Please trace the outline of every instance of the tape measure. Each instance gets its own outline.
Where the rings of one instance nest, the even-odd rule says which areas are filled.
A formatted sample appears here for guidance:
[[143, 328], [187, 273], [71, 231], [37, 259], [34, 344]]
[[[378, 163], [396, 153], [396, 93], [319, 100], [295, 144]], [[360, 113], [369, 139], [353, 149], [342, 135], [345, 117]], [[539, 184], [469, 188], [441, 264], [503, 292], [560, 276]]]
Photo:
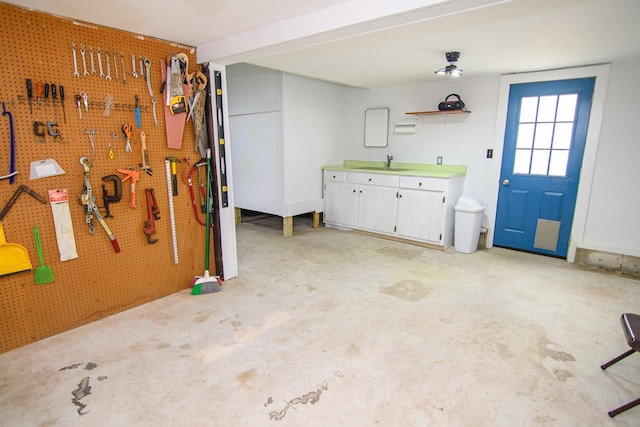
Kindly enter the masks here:
[[167, 183], [169, 205], [172, 239], [173, 243], [174, 263], [177, 264], [179, 263], [177, 242], [176, 227], [174, 209], [173, 199], [172, 182], [172, 177], [170, 167], [170, 160], [165, 160], [166, 177]]

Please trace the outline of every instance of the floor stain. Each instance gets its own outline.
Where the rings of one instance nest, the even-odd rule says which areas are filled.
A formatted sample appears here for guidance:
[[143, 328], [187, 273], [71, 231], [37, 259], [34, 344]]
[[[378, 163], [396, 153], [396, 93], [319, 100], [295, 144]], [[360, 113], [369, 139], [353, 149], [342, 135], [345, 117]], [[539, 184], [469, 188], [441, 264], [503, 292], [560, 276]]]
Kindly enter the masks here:
[[546, 354], [553, 359], [559, 361], [576, 361], [576, 360], [573, 355], [570, 354], [565, 352], [548, 349], [545, 349]]
[[379, 293], [387, 294], [404, 300], [410, 302], [417, 302], [431, 292], [431, 289], [419, 282], [412, 280], [403, 280], [389, 287], [383, 287], [379, 289]]
[[311, 284], [306, 284], [307, 289], [309, 292], [313, 292], [314, 291], [318, 289]]
[[183, 350], [187, 350], [191, 348], [192, 346], [190, 344], [186, 343], [179, 346], [179, 348]]
[[210, 315], [209, 314], [206, 314], [195, 317], [193, 320], [193, 323], [201, 324], [205, 322], [209, 319]]
[[553, 371], [553, 375], [560, 381], [564, 382], [567, 378], [569, 378], [573, 377], [573, 374], [565, 370], [558, 369], [554, 369]]
[[236, 379], [241, 386], [247, 388], [251, 389], [254, 387], [250, 387], [247, 383], [256, 376], [257, 371], [258, 370], [254, 368], [249, 370], [248, 370], [241, 373], [236, 376]]
[[80, 416], [84, 415], [88, 412], [83, 412], [87, 405], [79, 401], [91, 393], [91, 387], [89, 384], [90, 377], [84, 377], [78, 385], [78, 388], [72, 391], [72, 395], [75, 397], [70, 401], [79, 408], [77, 411]]
[[272, 397], [268, 397], [266, 403], [265, 401], [264, 407], [266, 407], [271, 404], [273, 403], [273, 399]]
[[69, 370], [76, 369], [84, 364], [85, 363], [77, 363], [59, 369], [59, 371]]
[[[286, 415], [289, 409], [293, 408], [297, 405], [314, 404], [318, 402], [323, 391], [328, 390], [328, 384], [330, 381], [329, 379], [322, 382], [320, 386], [314, 391], [312, 391], [301, 396], [285, 402], [288, 404], [280, 411], [271, 411], [269, 414], [270, 419], [278, 421], [282, 420]], [[341, 371], [336, 371], [335, 376], [343, 379], [344, 375]], [[272, 398], [269, 396], [268, 403], [272, 403]]]
[[170, 347], [170, 344], [166, 342], [161, 342], [155, 347], [160, 350]]
[[397, 247], [399, 248], [389, 247], [384, 247], [379, 249], [378, 248], [378, 252], [386, 255], [389, 255], [408, 260], [413, 259], [418, 257], [422, 254], [422, 250], [411, 248], [403, 248]]
[[98, 365], [92, 362], [88, 362], [90, 363], [87, 363], [84, 369], [87, 370], [91, 370], [95, 369]]

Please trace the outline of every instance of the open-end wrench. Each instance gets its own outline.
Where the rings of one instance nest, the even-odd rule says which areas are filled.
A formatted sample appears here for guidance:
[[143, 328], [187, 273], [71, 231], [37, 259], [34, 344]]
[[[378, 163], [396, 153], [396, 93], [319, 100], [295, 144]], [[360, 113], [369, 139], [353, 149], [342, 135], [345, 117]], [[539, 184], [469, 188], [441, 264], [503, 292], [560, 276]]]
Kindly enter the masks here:
[[108, 51], [105, 51], [106, 65], [107, 69], [107, 73], [105, 77], [105, 78], [107, 81], [111, 81], [112, 79], [110, 73], [110, 55]]
[[79, 74], [77, 66], [76, 49], [75, 45], [73, 42], [72, 44], [73, 60], [74, 70], [74, 74], [73, 72], [74, 77], [79, 77]]
[[141, 55], [139, 58], [139, 64], [140, 68], [139, 77], [143, 77], [145, 74], [143, 70], [143, 59]]
[[137, 79], [138, 78], [138, 74], [136, 71], [136, 57], [133, 53], [131, 56], [132, 70], [132, 76]]
[[101, 51], [99, 47], [97, 47], [97, 55], [99, 67], [100, 77], [105, 78], [105, 74], [103, 70], [101, 55]]
[[125, 53], [121, 52], [121, 57], [122, 74], [123, 84], [126, 84], [126, 76], [124, 60], [124, 54]]
[[150, 77], [150, 71], [151, 63], [149, 59], [145, 58], [144, 62], [146, 70], [146, 74], [145, 74], [148, 91], [151, 97], [152, 103], [152, 109], [154, 121], [154, 125], [158, 128], [159, 124], [156, 113], [156, 100], [151, 86]]
[[90, 45], [89, 48], [90, 56], [91, 74], [96, 74], [96, 70], [94, 64], [94, 56], [93, 49]]
[[118, 80], [118, 70], [117, 57], [117, 53], [114, 49], [114, 61], [115, 79], [116, 83]]
[[80, 50], [83, 67], [83, 74], [84, 76], [88, 76], [89, 74], [86, 63], [85, 52], [84, 46], [82, 43]]

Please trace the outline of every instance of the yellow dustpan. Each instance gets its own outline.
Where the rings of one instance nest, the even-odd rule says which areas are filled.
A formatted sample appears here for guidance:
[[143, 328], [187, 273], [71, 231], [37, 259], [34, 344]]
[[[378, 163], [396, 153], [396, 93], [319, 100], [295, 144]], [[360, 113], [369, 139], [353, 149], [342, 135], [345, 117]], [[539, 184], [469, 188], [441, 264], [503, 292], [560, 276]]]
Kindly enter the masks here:
[[22, 245], [15, 243], [7, 243], [5, 237], [3, 226], [0, 222], [0, 276], [25, 271], [32, 270], [32, 266], [27, 249]]

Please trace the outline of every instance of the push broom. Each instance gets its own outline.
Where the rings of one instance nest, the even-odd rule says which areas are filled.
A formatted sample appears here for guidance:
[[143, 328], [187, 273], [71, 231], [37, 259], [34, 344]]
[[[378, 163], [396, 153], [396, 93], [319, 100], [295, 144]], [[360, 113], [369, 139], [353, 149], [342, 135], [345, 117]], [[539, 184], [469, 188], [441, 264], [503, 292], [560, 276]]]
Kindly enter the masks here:
[[196, 276], [193, 285], [191, 293], [193, 295], [198, 295], [217, 292], [221, 290], [219, 276], [211, 277], [209, 273], [210, 234], [211, 199], [210, 182], [211, 184], [211, 149], [209, 148], [206, 153], [206, 222], [205, 261], [205, 270], [203, 276]]

